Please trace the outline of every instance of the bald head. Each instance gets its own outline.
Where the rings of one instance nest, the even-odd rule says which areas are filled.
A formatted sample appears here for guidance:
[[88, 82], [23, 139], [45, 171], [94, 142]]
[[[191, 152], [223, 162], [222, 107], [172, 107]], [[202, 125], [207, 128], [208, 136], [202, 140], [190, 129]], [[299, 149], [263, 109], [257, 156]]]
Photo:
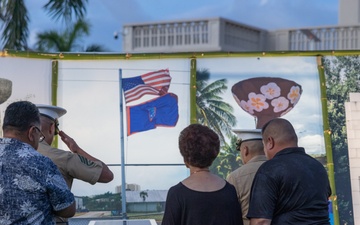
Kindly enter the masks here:
[[253, 157], [265, 154], [263, 145], [262, 140], [252, 140], [248, 141], [245, 141], [241, 143], [240, 148], [240, 153], [242, 161], [245, 164], [253, 158]]
[[265, 152], [268, 153], [267, 150], [273, 150], [269, 156], [267, 153], [267, 157], [271, 159], [273, 155], [274, 155], [279, 151], [285, 148], [292, 147], [297, 147], [297, 145], [298, 139], [295, 131], [291, 123], [288, 121], [284, 119], [280, 118], [276, 118], [271, 120], [264, 125], [262, 129], [262, 133]]
[[264, 155], [263, 146], [262, 140], [255, 140], [251, 141], [248, 141], [241, 144], [244, 145], [248, 147], [249, 149], [250, 154], [253, 156], [260, 155]]

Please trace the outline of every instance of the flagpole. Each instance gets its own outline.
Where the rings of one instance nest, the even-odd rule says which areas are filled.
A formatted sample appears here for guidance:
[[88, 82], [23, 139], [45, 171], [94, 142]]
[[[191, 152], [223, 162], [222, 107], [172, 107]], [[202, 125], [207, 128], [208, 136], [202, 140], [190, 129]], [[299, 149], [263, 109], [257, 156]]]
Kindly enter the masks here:
[[122, 219], [127, 219], [126, 206], [126, 189], [125, 170], [125, 165], [124, 146], [124, 134], [123, 115], [123, 106], [122, 87], [122, 71], [123, 70], [119, 69], [119, 94], [120, 114], [120, 138], [121, 158], [121, 181], [122, 183], [121, 188], [122, 210]]

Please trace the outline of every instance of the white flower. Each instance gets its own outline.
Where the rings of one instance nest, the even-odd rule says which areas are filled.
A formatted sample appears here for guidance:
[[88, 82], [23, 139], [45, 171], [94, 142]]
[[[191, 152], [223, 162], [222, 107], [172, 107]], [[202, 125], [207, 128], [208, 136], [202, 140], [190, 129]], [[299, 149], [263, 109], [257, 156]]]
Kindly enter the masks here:
[[271, 82], [266, 85], [261, 86], [260, 90], [263, 95], [268, 99], [272, 99], [276, 97], [280, 96], [280, 92], [281, 92], [280, 88], [276, 83], [272, 82]]
[[42, 188], [40, 184], [34, 180], [27, 176], [16, 175], [15, 180], [14, 178], [13, 183], [19, 187], [19, 189], [24, 190], [32, 190], [30, 191], [37, 190], [41, 190]]
[[17, 155], [22, 158], [22, 157], [26, 158], [32, 155], [29, 151], [24, 151], [20, 150], [22, 151], [17, 151]]
[[300, 92], [300, 87], [298, 86], [295, 86], [291, 87], [290, 91], [287, 96], [287, 97], [291, 102], [293, 105], [297, 104], [298, 100], [299, 101], [301, 93]]
[[20, 212], [21, 210], [20, 214], [24, 216], [26, 216], [30, 214], [36, 210], [36, 207], [32, 206], [31, 202], [27, 200], [28, 201], [24, 201], [20, 206]]
[[249, 99], [248, 104], [250, 104], [253, 109], [258, 112], [263, 111], [261, 110], [266, 109], [270, 106], [269, 105], [266, 101], [266, 97], [264, 95], [260, 94], [256, 94], [253, 92], [252, 92], [248, 94]]
[[283, 111], [289, 106], [289, 100], [288, 100], [284, 97], [281, 97], [274, 99], [271, 101], [271, 105], [274, 107], [274, 111], [275, 113]]
[[254, 114], [254, 110], [253, 112], [254, 109], [250, 103], [250, 101], [246, 101], [242, 100], [239, 105], [240, 105], [241, 108], [247, 112], [251, 114]]
[[10, 215], [7, 213], [3, 214], [5, 215], [0, 215], [0, 224], [3, 225], [8, 225], [12, 224], [11, 220], [10, 219]]

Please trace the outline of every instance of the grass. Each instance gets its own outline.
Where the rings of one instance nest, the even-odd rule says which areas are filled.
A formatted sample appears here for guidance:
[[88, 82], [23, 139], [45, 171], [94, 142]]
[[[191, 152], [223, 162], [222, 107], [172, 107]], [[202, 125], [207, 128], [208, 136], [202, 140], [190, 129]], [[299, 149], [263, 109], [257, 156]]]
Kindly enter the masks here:
[[146, 214], [134, 213], [128, 213], [127, 215], [129, 219], [153, 219], [157, 222], [163, 221], [162, 220], [163, 216], [163, 212], [159, 213], [150, 213]]

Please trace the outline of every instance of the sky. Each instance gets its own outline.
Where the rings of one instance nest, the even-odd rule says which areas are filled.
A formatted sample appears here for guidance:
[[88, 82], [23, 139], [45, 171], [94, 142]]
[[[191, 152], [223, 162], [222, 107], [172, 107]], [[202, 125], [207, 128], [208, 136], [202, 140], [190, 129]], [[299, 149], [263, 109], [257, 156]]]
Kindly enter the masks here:
[[[338, 24], [338, 0], [257, 0], [195, 0], [170, 1], [168, 0], [89, 0], [87, 11], [87, 18], [91, 25], [90, 36], [85, 38], [81, 43], [85, 46], [91, 44], [100, 44], [105, 47], [108, 51], [115, 52], [122, 52], [122, 39], [120, 34], [118, 39], [114, 39], [114, 32], [121, 33], [124, 24], [128, 24], [146, 22], [153, 22], [167, 20], [192, 19], [205, 18], [222, 17], [242, 23], [269, 30], [332, 25]], [[45, 13], [42, 7], [47, 1], [45, 0], [38, 0], [36, 1], [26, 1], [29, 10], [30, 18], [30, 38], [29, 43], [31, 47], [35, 42], [36, 33], [49, 29], [63, 29], [61, 23], [52, 21]]]
[[[87, 12], [87, 18], [92, 25], [91, 35], [83, 40], [84, 47], [89, 44], [102, 44], [108, 51], [122, 53], [121, 34], [119, 39], [114, 39], [114, 32], [120, 32], [124, 24], [170, 20], [222, 17], [257, 27], [270, 30], [331, 25], [337, 25], [338, 1], [332, 0], [254, 0], [250, 1], [240, 0], [191, 0], [176, 1], [160, 0], [89, 0]], [[67, 62], [59, 66], [64, 72], [60, 73], [59, 97], [64, 97], [57, 103], [69, 110], [65, 117], [60, 120], [62, 128], [77, 141], [79, 145], [91, 154], [109, 164], [120, 164], [119, 141], [119, 118], [111, 120], [112, 116], [119, 113], [118, 82], [118, 68], [124, 68], [124, 76], [133, 76], [138, 75], [145, 71], [160, 69], [156, 61], [147, 60], [132, 62], [109, 62], [102, 64], [93, 63], [80, 65]], [[131, 151], [126, 151], [126, 163], [171, 163], [182, 164], [182, 159], [177, 148], [177, 135], [181, 129], [185, 127], [188, 122], [180, 118], [176, 129], [157, 129], [152, 132], [153, 136], [138, 133], [125, 139], [125, 148], [131, 148]], [[129, 167], [126, 171], [127, 183], [140, 183], [142, 189], [166, 189], [188, 176], [188, 171], [183, 167], [176, 166], [170, 167], [159, 167]], [[49, 29], [61, 29], [61, 26], [53, 22], [44, 12], [41, 7], [45, 4], [45, 0], [27, 2], [30, 15], [30, 47], [35, 41], [36, 33]], [[115, 175], [114, 181], [109, 184], [97, 184], [93, 186], [76, 181], [73, 188], [74, 194], [79, 196], [101, 194], [108, 191], [114, 192], [115, 186], [120, 185], [120, 168], [116, 166], [110, 166]], [[314, 145], [314, 149], [323, 146], [319, 141], [319, 127], [309, 129], [303, 124], [298, 123], [293, 125], [304, 134], [300, 137], [300, 142]], [[167, 59], [166, 64], [172, 71], [178, 71], [171, 76], [187, 74], [189, 65], [187, 60], [173, 61]], [[158, 141], [152, 137], [165, 138], [171, 134], [171, 144], [157, 148], [152, 148], [150, 143], [157, 145]], [[179, 96], [183, 96], [181, 82], [174, 78], [170, 90], [175, 90]], [[316, 124], [320, 121], [318, 113], [308, 114], [309, 124]], [[200, 65], [210, 68], [210, 72], [215, 75], [220, 72], [211, 66], [212, 62], [208, 61]], [[298, 104], [312, 104], [312, 99], [305, 95]], [[314, 65], [314, 63], [305, 62], [299, 67], [295, 66], [286, 67], [300, 72], [302, 65]], [[296, 108], [288, 115], [291, 120], [301, 113]], [[232, 98], [231, 93], [227, 92], [225, 98], [233, 100], [232, 104], [236, 104]], [[29, 100], [43, 101], [38, 103], [44, 103], [44, 99], [33, 98], [29, 95]], [[154, 182], [152, 178], [153, 173], [162, 179]], [[85, 71], [86, 77], [78, 73], [79, 69]], [[307, 73], [316, 73], [313, 66]], [[98, 74], [99, 68], [104, 70], [99, 78]], [[180, 110], [184, 111], [188, 110], [185, 106], [181, 106]], [[102, 123], [91, 118], [96, 118], [102, 118]], [[311, 82], [305, 85], [317, 85]], [[317, 130], [311, 134], [309, 130]], [[236, 117], [245, 115], [240, 113]], [[157, 154], [164, 151], [166, 154]], [[165, 152], [163, 148], [170, 149]], [[89, 90], [93, 93], [90, 97]], [[267, 62], [268, 68], [271, 63]]]

